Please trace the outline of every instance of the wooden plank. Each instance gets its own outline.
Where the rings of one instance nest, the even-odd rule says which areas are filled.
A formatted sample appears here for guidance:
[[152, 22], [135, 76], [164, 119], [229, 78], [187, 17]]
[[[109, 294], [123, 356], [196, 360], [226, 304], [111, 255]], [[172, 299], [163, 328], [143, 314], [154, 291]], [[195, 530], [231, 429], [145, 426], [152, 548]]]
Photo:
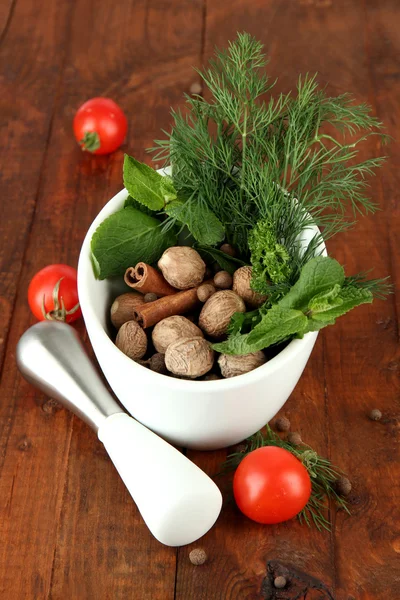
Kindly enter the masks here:
[[[58, 408], [20, 379], [15, 366], [14, 348], [21, 333], [33, 322], [26, 306], [26, 284], [38, 269], [51, 262], [64, 262], [75, 265], [86, 229], [103, 204], [122, 187], [122, 162], [124, 149], [147, 161], [144, 150], [162, 127], [168, 126], [170, 105], [179, 103], [193, 80], [191, 65], [198, 62], [201, 38], [202, 2], [177, 1], [169, 8], [162, 2], [127, 2], [120, 4], [110, 1], [100, 3], [95, 2], [75, 3], [64, 70], [43, 172], [9, 339], [1, 390], [0, 423], [5, 424], [1, 440], [4, 460], [0, 481], [2, 504], [0, 534], [3, 542], [0, 557], [0, 596], [7, 598], [102, 598], [116, 600], [129, 597], [166, 600], [174, 595], [176, 551], [162, 546], [150, 535], [128, 494], [93, 432], [62, 409]], [[81, 153], [72, 135], [72, 118], [77, 106], [88, 97], [107, 93], [115, 98], [127, 113], [130, 127], [127, 141], [123, 149], [109, 157], [95, 157]], [[45, 86], [46, 71], [36, 73], [39, 85]]]
[[[261, 589], [266, 573], [267, 561], [274, 560], [295, 565], [300, 569], [320, 579], [329, 586], [333, 585], [334, 579], [333, 548], [330, 534], [309, 529], [294, 521], [278, 526], [266, 527], [253, 523], [242, 516], [229, 499], [229, 482], [225, 494], [227, 500], [221, 516], [216, 525], [204, 538], [187, 549], [181, 549], [179, 553], [176, 600], [195, 598], [199, 600], [228, 598], [232, 600], [262, 598]], [[208, 3], [206, 37], [206, 56], [211, 56], [214, 46], [223, 47], [236, 36], [236, 31], [249, 31], [264, 43], [266, 51], [271, 60], [268, 68], [272, 78], [279, 77], [277, 92], [286, 91], [294, 87], [299, 72], [319, 70], [322, 85], [327, 82], [330, 66], [321, 69], [321, 46], [317, 44], [305, 52], [308, 42], [307, 32], [314, 29], [319, 15], [296, 4], [257, 1], [250, 4], [235, 0], [228, 16], [221, 5]], [[322, 336], [318, 341], [303, 377], [282, 412], [291, 419], [293, 429], [301, 432], [304, 440], [325, 456], [328, 450], [326, 427], [323, 368], [324, 358]], [[188, 456], [207, 472], [213, 475], [227, 454], [222, 451], [216, 455], [189, 451]], [[204, 546], [210, 558], [209, 563], [200, 569], [191, 565], [188, 559], [188, 551], [197, 546]], [[332, 32], [336, 26], [332, 23]]]
[[[283, 410], [302, 432], [304, 438], [321, 453], [328, 452], [333, 461], [351, 473], [356, 485], [354, 516], [337, 515], [334, 542], [330, 547], [328, 536], [305, 530], [293, 523], [266, 529], [245, 521], [231, 505], [227, 506], [215, 528], [196, 545], [205, 547], [210, 557], [209, 563], [199, 571], [188, 562], [186, 549], [180, 550], [176, 598], [259, 598], [267, 560], [287, 561], [314, 575], [336, 590], [338, 598], [377, 599], [395, 597], [398, 584], [395, 568], [399, 546], [398, 492], [394, 492], [398, 475], [398, 458], [395, 435], [398, 422], [398, 355], [395, 305], [392, 298], [386, 304], [376, 302], [372, 307], [359, 309], [322, 334], [302, 380]], [[319, 72], [319, 80], [332, 94], [351, 90], [359, 101], [373, 101], [368, 94], [371, 85], [365, 50], [365, 23], [361, 4], [341, 2], [302, 2], [296, 3], [232, 2], [228, 18], [222, 6], [208, 5], [206, 47], [207, 56], [215, 44], [221, 47], [240, 30], [248, 30], [264, 42], [271, 59], [269, 71], [280, 79], [277, 89], [286, 91], [292, 86], [298, 72]], [[376, 265], [375, 276], [383, 276], [395, 270], [398, 228], [397, 180], [387, 174], [390, 169], [398, 177], [394, 160], [381, 176], [388, 195], [385, 199], [386, 210], [376, 217], [362, 220], [357, 229], [329, 244], [329, 249], [352, 273]], [[391, 85], [397, 74], [398, 38], [396, 34], [398, 18], [395, 2], [386, 2], [391, 11], [371, 2], [368, 6], [375, 31], [375, 48], [387, 77], [375, 73], [376, 85], [384, 112], [378, 112], [388, 123], [392, 135], [398, 138], [397, 103], [398, 95]], [[188, 455], [209, 473], [216, 472], [215, 457], [192, 452]], [[364, 414], [376, 404], [387, 412], [383, 425], [370, 422]], [[378, 149], [372, 142], [366, 149], [366, 155], [374, 155]], [[388, 68], [386, 52], [388, 45], [391, 50]], [[376, 183], [372, 193], [377, 193], [380, 185]], [[327, 389], [324, 402], [325, 377]]]
[[2, 217], [0, 221], [0, 329], [0, 371], [2, 366], [6, 341], [24, 254], [26, 237], [31, 223], [36, 199], [36, 193], [43, 166], [43, 158], [51, 125], [54, 108], [55, 95], [59, 81], [59, 74], [64, 58], [64, 47], [68, 28], [70, 9], [70, 3], [58, 3], [47, 0], [38, 4], [29, 0], [17, 3], [3, 3], [0, 14], [0, 70], [2, 74], [0, 108], [1, 119], [0, 134], [3, 141], [0, 151], [0, 179], [2, 194]]
[[[382, 149], [378, 143], [371, 143], [368, 148], [369, 154], [389, 154], [388, 162], [373, 184], [372, 192], [383, 210], [372, 218], [363, 221], [355, 232], [346, 236], [345, 245], [338, 239], [334, 247], [339, 260], [345, 263], [351, 273], [374, 266], [373, 276], [391, 275], [396, 294], [385, 302], [379, 301], [350, 315], [327, 333], [326, 340], [329, 421], [332, 457], [342, 463], [354, 482], [354, 516], [338, 523], [336, 532], [337, 593], [362, 600], [382, 600], [399, 596], [400, 507], [400, 454], [398, 442], [398, 426], [400, 418], [399, 389], [399, 355], [398, 318], [399, 296], [399, 207], [398, 202], [400, 178], [398, 172], [399, 148], [395, 141], [389, 147]], [[380, 3], [367, 2], [362, 22], [364, 32], [366, 76], [365, 93], [394, 140], [399, 139], [400, 129], [398, 63], [400, 44], [398, 36], [399, 15], [397, 2], [384, 1]], [[370, 422], [366, 415], [373, 408], [379, 408], [384, 415], [380, 423]]]

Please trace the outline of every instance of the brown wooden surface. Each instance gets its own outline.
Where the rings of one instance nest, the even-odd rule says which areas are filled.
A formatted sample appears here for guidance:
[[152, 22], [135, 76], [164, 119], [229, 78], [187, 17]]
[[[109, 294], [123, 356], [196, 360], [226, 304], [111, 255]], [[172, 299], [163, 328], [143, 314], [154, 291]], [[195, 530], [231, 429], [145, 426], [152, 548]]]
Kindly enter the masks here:
[[[400, 598], [399, 337], [399, 294], [350, 314], [321, 334], [303, 377], [283, 410], [306, 441], [347, 471], [354, 483], [353, 516], [336, 515], [332, 534], [309, 530], [295, 522], [264, 528], [241, 517], [228, 498], [217, 524], [199, 543], [210, 556], [205, 566], [193, 567], [188, 560], [189, 548], [164, 548], [151, 537], [96, 437], [82, 422], [60, 409], [21, 379], [15, 367], [15, 346], [21, 334], [33, 321], [26, 304], [27, 284], [36, 270], [52, 262], [75, 264], [86, 229], [103, 204], [120, 189], [123, 149], [145, 160], [144, 150], [169, 122], [169, 107], [182, 105], [182, 96], [198, 78], [190, 66], [199, 66], [211, 55], [215, 44], [224, 45], [239, 30], [247, 30], [265, 42], [272, 75], [279, 76], [278, 90], [289, 90], [299, 72], [319, 71], [319, 81], [335, 94], [351, 90], [358, 100], [371, 103], [395, 140], [385, 151], [390, 158], [371, 188], [382, 209], [375, 217], [361, 220], [357, 229], [330, 242], [329, 249], [352, 273], [375, 265], [374, 276], [390, 275], [398, 293], [400, 230], [399, 206], [400, 68], [400, 7], [397, 0], [233, 0], [224, 3], [204, 0], [101, 0], [3, 0], [0, 9], [0, 173], [1, 187], [0, 250], [0, 362], [2, 369], [0, 395], [0, 596], [6, 600], [44, 599], [243, 600], [269, 598], [267, 562], [287, 563], [327, 584], [337, 600], [383, 600]], [[71, 133], [72, 114], [82, 101], [94, 95], [109, 95], [121, 104], [130, 119], [129, 135], [125, 147], [109, 157], [90, 157], [80, 152]], [[216, 472], [226, 452], [187, 454], [209, 474]], [[369, 421], [365, 414], [376, 406], [385, 414], [380, 424]], [[364, 152], [375, 155], [382, 150], [372, 140]], [[308, 599], [326, 596], [310, 591]]]

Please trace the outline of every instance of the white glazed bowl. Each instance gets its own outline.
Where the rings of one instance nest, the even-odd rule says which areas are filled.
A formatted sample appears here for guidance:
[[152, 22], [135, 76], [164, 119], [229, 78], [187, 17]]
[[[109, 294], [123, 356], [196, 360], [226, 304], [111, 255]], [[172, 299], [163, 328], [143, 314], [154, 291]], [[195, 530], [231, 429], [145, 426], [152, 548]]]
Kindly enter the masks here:
[[[155, 373], [131, 360], [115, 346], [108, 333], [108, 316], [111, 303], [118, 292], [118, 284], [114, 281], [100, 281], [95, 279], [90, 258], [90, 241], [96, 229], [105, 218], [122, 208], [128, 192], [123, 189], [107, 203], [90, 226], [81, 249], [78, 268], [78, 291], [83, 315], [90, 340], [100, 366], [112, 389], [125, 408], [140, 422], [169, 441], [180, 446], [204, 450], [218, 449], [241, 441], [261, 428], [276, 415], [291, 394], [305, 367], [318, 335], [314, 332], [306, 334], [303, 339], [292, 340], [279, 354], [264, 365], [246, 374], [229, 379], [209, 381], [186, 381]], [[315, 233], [316, 229], [305, 232], [304, 237], [305, 242]]]

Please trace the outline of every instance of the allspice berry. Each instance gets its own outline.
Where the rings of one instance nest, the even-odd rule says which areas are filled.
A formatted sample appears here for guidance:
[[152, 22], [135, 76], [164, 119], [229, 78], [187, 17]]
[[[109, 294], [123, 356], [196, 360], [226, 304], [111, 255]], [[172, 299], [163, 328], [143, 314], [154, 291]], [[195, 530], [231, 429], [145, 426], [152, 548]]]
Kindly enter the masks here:
[[189, 559], [192, 564], [198, 566], [204, 564], [208, 558], [206, 552], [202, 549], [198, 548], [193, 550], [189, 553]]
[[231, 355], [221, 354], [218, 360], [221, 372], [224, 378], [228, 378], [233, 377], [247, 373], [263, 364], [267, 361], [266, 357], [262, 351], [255, 352], [244, 355]]
[[166, 375], [168, 372], [165, 362], [165, 354], [157, 352], [148, 361], [150, 369], [155, 372]]
[[373, 421], [378, 421], [382, 418], [382, 414], [380, 410], [378, 409], [374, 409], [372, 410], [371, 410], [368, 416]]
[[174, 343], [183, 338], [192, 337], [203, 337], [203, 333], [197, 326], [184, 316], [175, 315], [164, 319], [155, 325], [152, 334], [152, 338], [153, 344], [158, 353], [165, 353], [170, 344]]
[[214, 363], [214, 353], [209, 342], [202, 337], [187, 337], [169, 345], [165, 354], [165, 360], [167, 369], [175, 375], [186, 377], [192, 379], [198, 378], [210, 371]]
[[338, 495], [345, 496], [349, 495], [352, 489], [352, 485], [348, 478], [341, 476], [335, 482], [335, 489]]
[[145, 332], [136, 321], [128, 321], [122, 325], [118, 332], [116, 340], [116, 346], [125, 354], [130, 358], [134, 360], [141, 359], [147, 351], [147, 337]]
[[296, 446], [303, 444], [301, 436], [298, 432], [290, 432], [287, 437], [287, 441], [293, 445]]
[[251, 290], [252, 267], [248, 266], [244, 266], [236, 270], [233, 276], [233, 291], [241, 297], [250, 308], [258, 308], [266, 301], [267, 297]]
[[277, 589], [283, 589], [287, 585], [287, 581], [285, 577], [283, 576], [277, 576], [274, 580], [274, 587]]
[[221, 245], [220, 250], [222, 252], [223, 252], [228, 255], [234, 257], [236, 256], [236, 252], [234, 248], [230, 244], [226, 243], [225, 243]]
[[133, 292], [122, 294], [116, 298], [111, 306], [110, 315], [112, 323], [117, 330], [126, 322], [132, 320], [134, 308], [144, 302], [142, 294], [132, 291]]
[[279, 417], [275, 422], [275, 427], [277, 431], [282, 432], [286, 432], [290, 430], [290, 426], [291, 426], [289, 419], [285, 417]]
[[199, 253], [189, 246], [175, 246], [167, 249], [163, 254], [158, 262], [158, 265], [164, 277], [170, 285], [180, 290], [190, 289], [197, 286], [203, 281], [205, 272], [206, 266]]
[[147, 303], [152, 302], [158, 299], [157, 294], [156, 294], [152, 292], [148, 292], [150, 293], [146, 293], [143, 298], [144, 302]]
[[197, 290], [197, 296], [200, 302], [206, 302], [216, 291], [216, 290], [215, 286], [210, 283], [205, 283], [201, 285], [200, 285]]
[[216, 287], [220, 289], [229, 289], [231, 288], [233, 283], [233, 279], [231, 275], [226, 271], [218, 271], [220, 272], [216, 273], [213, 280]]
[[218, 338], [225, 334], [231, 318], [236, 312], [244, 313], [246, 309], [244, 302], [237, 294], [230, 290], [221, 290], [212, 295], [205, 303], [201, 311], [199, 318], [199, 327], [210, 336], [214, 338]]

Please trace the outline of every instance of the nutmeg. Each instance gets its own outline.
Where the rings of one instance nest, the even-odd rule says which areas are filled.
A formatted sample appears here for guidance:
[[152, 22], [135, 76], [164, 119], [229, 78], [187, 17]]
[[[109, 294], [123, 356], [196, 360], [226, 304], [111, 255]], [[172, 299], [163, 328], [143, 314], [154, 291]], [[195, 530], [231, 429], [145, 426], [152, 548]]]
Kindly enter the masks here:
[[125, 354], [130, 358], [134, 360], [140, 359], [145, 355], [147, 348], [147, 337], [145, 332], [136, 321], [128, 321], [122, 325], [118, 332], [116, 340], [116, 346]]
[[165, 355], [165, 362], [168, 370], [175, 375], [194, 379], [201, 376], [210, 371], [213, 366], [214, 360], [214, 353], [209, 342], [208, 342], [201, 336], [183, 338], [168, 346]]
[[268, 297], [253, 291], [250, 286], [252, 275], [252, 267], [248, 266], [244, 266], [236, 270], [233, 276], [233, 291], [243, 299], [250, 308], [257, 308], [263, 304]]
[[200, 284], [204, 278], [206, 266], [199, 253], [191, 247], [185, 246], [175, 246], [167, 249], [163, 254], [158, 262], [158, 265], [164, 277], [170, 285], [180, 290], [190, 289]]
[[116, 298], [112, 304], [110, 312], [111, 320], [115, 328], [118, 329], [126, 322], [132, 320], [133, 316], [133, 311], [136, 306], [144, 302], [143, 295], [137, 292], [131, 292], [120, 295]]
[[264, 364], [267, 360], [263, 352], [261, 351], [254, 352], [244, 355], [231, 355], [221, 354], [218, 361], [223, 377], [228, 378], [240, 375], [248, 372]]
[[199, 318], [199, 327], [209, 335], [215, 338], [221, 337], [226, 331], [231, 318], [236, 312], [240, 312], [244, 313], [246, 309], [244, 301], [234, 292], [230, 290], [221, 290], [212, 295], [203, 306]]
[[152, 339], [155, 349], [160, 353], [165, 353], [170, 344], [174, 343], [183, 338], [194, 337], [203, 337], [202, 331], [193, 323], [188, 319], [182, 316], [175, 315], [164, 319], [155, 325], [152, 334]]

